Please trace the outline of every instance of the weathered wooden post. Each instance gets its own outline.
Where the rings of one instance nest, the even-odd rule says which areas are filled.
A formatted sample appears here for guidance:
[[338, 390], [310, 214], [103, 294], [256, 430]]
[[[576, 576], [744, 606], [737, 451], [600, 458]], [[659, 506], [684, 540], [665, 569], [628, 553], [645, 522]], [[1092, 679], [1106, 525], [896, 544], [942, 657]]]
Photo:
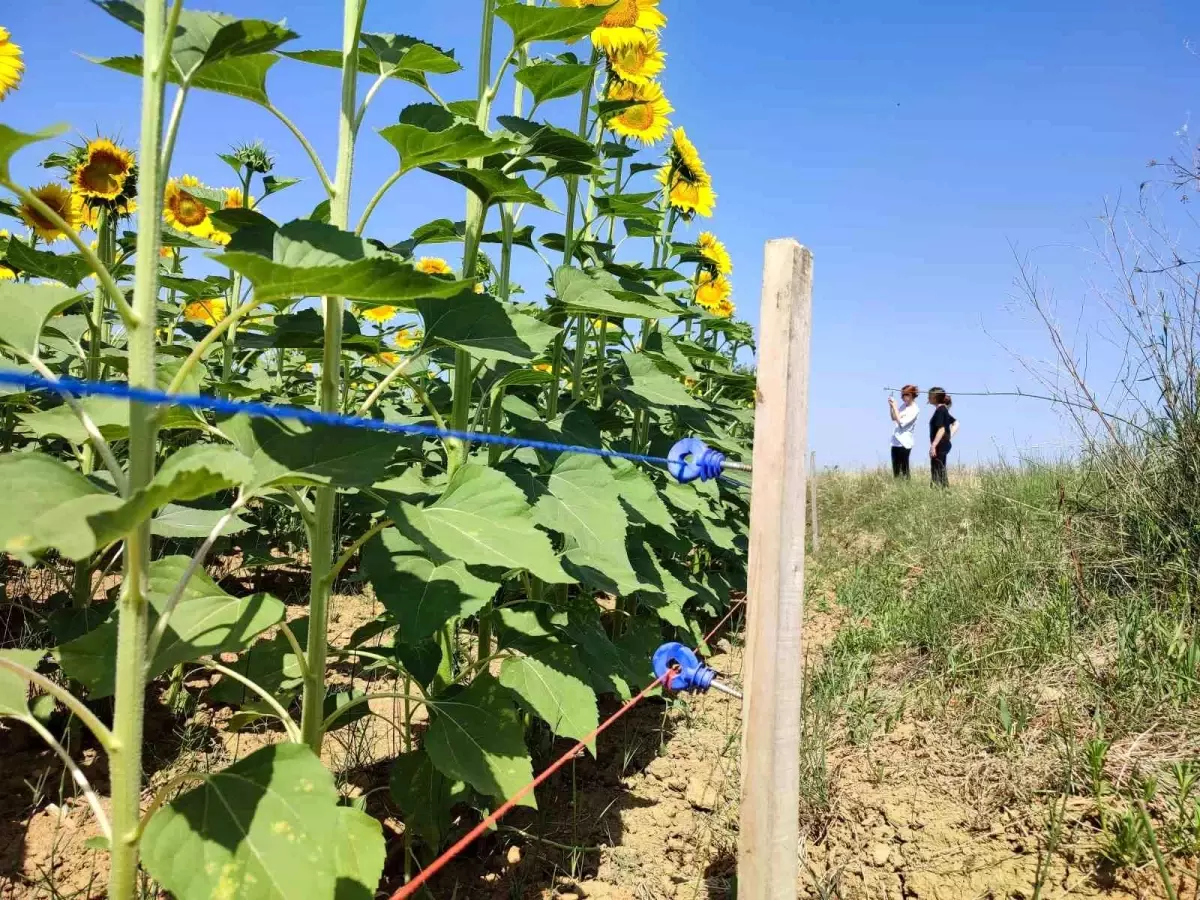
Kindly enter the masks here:
[[795, 900], [798, 873], [799, 757], [801, 706], [803, 596], [805, 545], [807, 410], [811, 316], [812, 253], [791, 238], [767, 242], [760, 314], [750, 530], [746, 660], [744, 670], [742, 779], [737, 896], [750, 900]]

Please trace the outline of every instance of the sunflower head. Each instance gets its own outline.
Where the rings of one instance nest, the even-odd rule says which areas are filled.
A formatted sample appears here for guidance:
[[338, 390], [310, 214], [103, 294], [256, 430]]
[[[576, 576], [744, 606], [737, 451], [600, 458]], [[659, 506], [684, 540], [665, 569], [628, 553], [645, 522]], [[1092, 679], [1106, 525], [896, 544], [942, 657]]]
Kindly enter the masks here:
[[642, 41], [608, 52], [608, 63], [611, 74], [621, 81], [633, 84], [647, 84], [661, 73], [665, 67], [665, 54], [659, 48], [659, 40], [653, 33], [645, 32]]
[[552, 364], [543, 362], [541, 363], [536, 363], [532, 365], [533, 370], [550, 374], [553, 370]]
[[616, 134], [637, 140], [646, 145], [657, 143], [665, 136], [670, 126], [668, 118], [673, 108], [664, 96], [661, 86], [654, 82], [635, 84], [624, 82], [615, 82], [610, 85], [607, 95], [609, 101], [627, 102], [633, 104], [607, 120], [607, 127]]
[[416, 269], [423, 273], [433, 275], [453, 275], [453, 270], [446, 260], [440, 258], [430, 257], [421, 257], [416, 264]]
[[398, 353], [391, 351], [382, 351], [371, 358], [374, 363], [389, 367], [395, 367], [400, 361], [400, 357]]
[[11, 41], [9, 31], [0, 25], [0, 101], [19, 86], [24, 69], [24, 64], [21, 58], [22, 54], [20, 46]]
[[387, 322], [393, 318], [398, 312], [398, 307], [392, 306], [380, 305], [367, 308], [362, 312], [363, 317], [375, 323], [382, 324]]
[[[83, 215], [81, 200], [60, 184], [50, 183], [34, 189], [30, 192], [54, 212], [67, 226], [76, 231], [81, 227]], [[66, 235], [57, 223], [46, 216], [39, 210], [28, 204], [23, 203], [19, 210], [21, 218], [41, 239], [49, 243], [62, 239]]]
[[221, 190], [225, 197], [222, 203], [222, 209], [240, 209], [246, 206], [242, 189], [238, 187], [228, 187]]
[[96, 138], [87, 144], [83, 157], [72, 172], [72, 183], [76, 192], [86, 199], [114, 200], [122, 194], [127, 180], [134, 171], [135, 159], [133, 152], [119, 146], [105, 138]]
[[420, 329], [412, 328], [402, 328], [396, 335], [394, 342], [397, 349], [408, 350], [421, 346], [421, 341], [425, 341], [425, 334]]
[[168, 181], [164, 196], [163, 218], [170, 227], [206, 239], [210, 238], [214, 230], [209, 214], [209, 208], [198, 195], [199, 191], [188, 190], [202, 187], [194, 176], [185, 175], [180, 179], [172, 179]]
[[666, 190], [668, 205], [682, 214], [688, 220], [698, 214], [705, 217], [711, 217], [715, 205], [716, 195], [712, 188], [711, 178], [693, 143], [688, 138], [683, 128], [677, 128], [674, 132], [667, 163], [658, 171], [657, 178]]
[[659, 9], [659, 0], [606, 0], [558, 0], [560, 5], [569, 7], [610, 6], [601, 24], [591, 32], [593, 43], [598, 47], [607, 51], [616, 51], [641, 41], [646, 33], [656, 31], [666, 25], [666, 17]]
[[402, 328], [396, 335], [394, 339], [394, 344], [399, 350], [406, 351], [411, 350], [420, 345], [423, 339], [423, 333], [417, 329]]
[[706, 270], [700, 273], [695, 292], [695, 298], [696, 304], [706, 311], [714, 315], [730, 315], [732, 311], [732, 304], [730, 299], [732, 294], [732, 284], [725, 276]]
[[732, 273], [733, 267], [731, 258], [724, 244], [711, 232], [703, 232], [699, 235], [697, 246], [700, 253], [720, 275], [728, 275]]
[[187, 321], [210, 326], [218, 325], [227, 315], [227, 305], [225, 299], [215, 298], [207, 300], [196, 301], [186, 305], [183, 312], [184, 317]]

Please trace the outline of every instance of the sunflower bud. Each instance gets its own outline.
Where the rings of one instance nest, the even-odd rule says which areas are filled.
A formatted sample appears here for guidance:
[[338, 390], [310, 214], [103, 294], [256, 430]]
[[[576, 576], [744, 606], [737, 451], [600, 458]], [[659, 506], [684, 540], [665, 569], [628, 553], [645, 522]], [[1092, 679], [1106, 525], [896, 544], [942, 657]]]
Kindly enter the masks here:
[[232, 155], [235, 159], [250, 172], [264, 175], [269, 173], [274, 169], [275, 159], [267, 150], [261, 141], [257, 141], [252, 144], [245, 144], [234, 147]]

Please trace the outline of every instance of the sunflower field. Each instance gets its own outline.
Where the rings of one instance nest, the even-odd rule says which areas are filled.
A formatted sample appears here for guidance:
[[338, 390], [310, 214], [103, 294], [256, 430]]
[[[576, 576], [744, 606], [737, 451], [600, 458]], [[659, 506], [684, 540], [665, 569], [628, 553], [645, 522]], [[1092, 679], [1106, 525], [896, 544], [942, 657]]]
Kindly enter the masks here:
[[[679, 484], [658, 468], [574, 453], [551, 453], [129, 402], [9, 388], [0, 398], [5, 601], [27, 608], [25, 638], [0, 650], [0, 717], [45, 739], [92, 808], [113, 898], [368, 898], [389, 888], [534, 776], [531, 748], [593, 731], [601, 695], [627, 699], [651, 680], [650, 655], [666, 639], [694, 642], [744, 585], [749, 494], [726, 481]], [[748, 458], [754, 399], [750, 326], [734, 320], [729, 253], [695, 221], [714, 215], [714, 182], [660, 87], [666, 20], [657, 0], [482, 1], [475, 96], [444, 100], [438, 81], [463, 69], [456, 53], [404, 34], [363, 31], [366, 0], [344, 0], [340, 47], [309, 47], [284, 24], [185, 9], [182, 0], [98, 0], [89, 15], [109, 14], [132, 28], [127, 54], [93, 62], [141, 78], [140, 133], [133, 147], [111, 136], [71, 138], [65, 126], [28, 134], [0, 125], [0, 365], [29, 373], [316, 409], [324, 412], [664, 456], [676, 439], [694, 435], [733, 457]], [[215, 92], [287, 127], [313, 165], [304, 179], [277, 174], [271, 152], [258, 142], [211, 149], [231, 170], [227, 184], [208, 185], [171, 167], [175, 140], [193, 91]], [[155, 709], [178, 715], [199, 704], [233, 709], [228, 727], [262, 729], [272, 740], [223, 769], [146, 776], [144, 721]], [[366, 717], [384, 717], [404, 747], [372, 801], [340, 791], [326, 750], [339, 731]], [[325, 159], [271, 98], [268, 84], [293, 66], [321, 66], [341, 84], [334, 159]], [[381, 199], [417, 178], [445, 179], [462, 188], [463, 208], [438, 211], [398, 244], [371, 237]], [[355, 209], [350, 200], [359, 150], [396, 157], [395, 172]], [[17, 35], [0, 27], [0, 101], [39, 74], [25, 67]], [[347, 591], [373, 596], [379, 615], [337, 642], [329, 625]], [[301, 573], [306, 597], [280, 597], [242, 587], [286, 564]], [[273, 194], [312, 189], [310, 215], [282, 223], [271, 216]], [[108, 791], [93, 786], [74, 758], [87, 747], [107, 756]], [[384, 802], [405, 825], [401, 844], [389, 847], [372, 802]], [[393, 104], [395, 122], [369, 135], [360, 127], [370, 105]], [[45, 182], [26, 184], [14, 174], [13, 156], [40, 160]]]

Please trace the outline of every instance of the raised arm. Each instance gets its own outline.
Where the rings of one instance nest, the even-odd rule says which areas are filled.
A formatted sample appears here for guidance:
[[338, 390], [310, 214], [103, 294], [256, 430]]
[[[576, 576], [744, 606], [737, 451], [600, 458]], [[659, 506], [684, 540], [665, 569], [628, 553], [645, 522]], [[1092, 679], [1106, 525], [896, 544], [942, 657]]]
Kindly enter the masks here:
[[889, 396], [888, 401], [889, 405], [890, 419], [898, 424], [901, 422], [896, 403], [894, 397]]

